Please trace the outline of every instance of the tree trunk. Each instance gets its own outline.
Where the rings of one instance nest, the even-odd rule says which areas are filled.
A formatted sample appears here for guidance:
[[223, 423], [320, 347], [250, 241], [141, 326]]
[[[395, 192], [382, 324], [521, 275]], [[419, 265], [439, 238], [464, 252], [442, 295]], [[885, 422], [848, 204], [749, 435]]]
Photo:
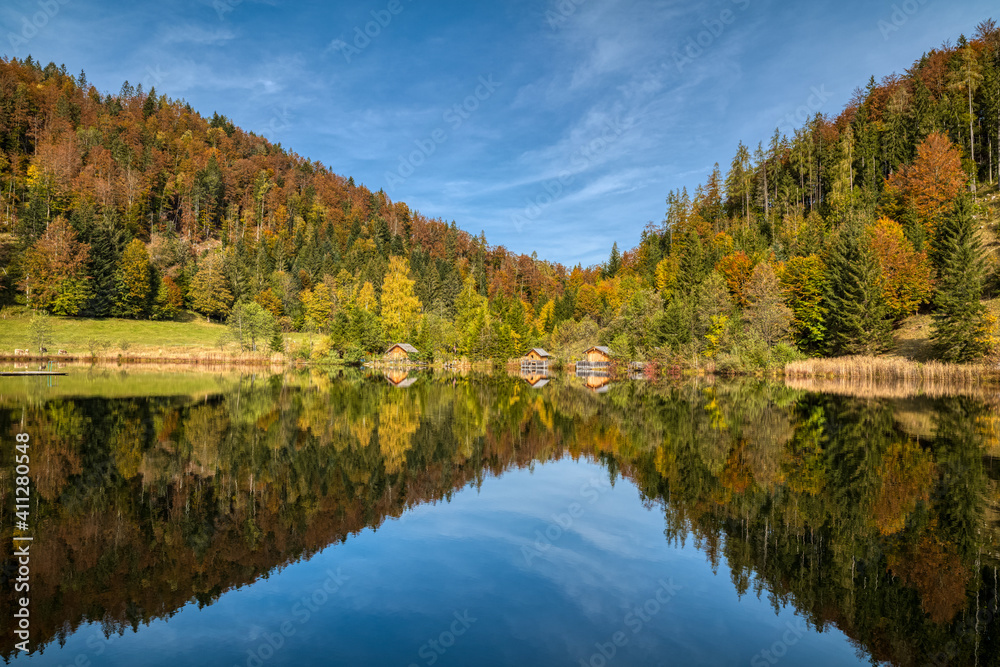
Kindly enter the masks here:
[[978, 169], [975, 157], [974, 134], [974, 121], [972, 105], [972, 87], [971, 74], [967, 86], [968, 92], [968, 96], [970, 120], [970, 153], [973, 165], [973, 192], [975, 196], [977, 189], [976, 185], [978, 174]]
[[764, 186], [764, 193], [765, 215], [765, 220], [769, 220], [769, 193], [767, 177], [767, 165], [766, 160], [763, 166]]

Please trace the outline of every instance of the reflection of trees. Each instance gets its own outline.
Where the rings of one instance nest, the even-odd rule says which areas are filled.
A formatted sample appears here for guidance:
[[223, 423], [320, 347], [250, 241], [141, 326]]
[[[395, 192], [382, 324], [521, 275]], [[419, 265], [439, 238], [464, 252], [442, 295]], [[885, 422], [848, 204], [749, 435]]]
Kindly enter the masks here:
[[[767, 594], [775, 606], [794, 604], [815, 627], [837, 624], [874, 658], [918, 665], [951, 643], [959, 665], [979, 641], [980, 659], [1000, 629], [993, 617], [970, 632], [966, 623], [996, 595], [994, 531], [987, 524], [987, 498], [998, 498], [982, 448], [995, 448], [994, 408], [969, 399], [945, 399], [920, 405], [810, 395], [761, 382], [653, 387], [643, 383], [620, 383], [601, 396], [559, 378], [537, 391], [512, 378], [425, 378], [404, 390], [358, 375], [332, 376], [312, 373], [281, 378], [248, 378], [207, 399], [66, 399], [0, 408], [0, 428], [11, 434], [24, 411], [28, 431], [37, 434], [32, 466], [39, 498], [33, 629], [49, 638], [93, 619], [116, 631], [171, 613], [190, 599], [209, 604], [221, 594], [420, 503], [438, 500], [488, 475], [569, 454], [591, 458], [635, 482], [649, 502], [663, 506], [668, 541], [693, 539], [715, 566], [725, 558], [739, 593]], [[10, 462], [6, 450], [0, 463], [3, 525], [10, 525]], [[916, 414], [930, 414], [933, 424], [914, 428]], [[10, 594], [0, 599], [0, 615], [10, 613]]]

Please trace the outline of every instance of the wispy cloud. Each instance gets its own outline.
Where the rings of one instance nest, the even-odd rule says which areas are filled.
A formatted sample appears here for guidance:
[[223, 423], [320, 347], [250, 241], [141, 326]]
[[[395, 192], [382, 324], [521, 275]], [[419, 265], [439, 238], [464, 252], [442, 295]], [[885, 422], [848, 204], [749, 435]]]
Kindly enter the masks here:
[[[604, 261], [611, 243], [634, 246], [645, 222], [662, 218], [667, 190], [701, 183], [715, 161], [727, 166], [739, 139], [752, 145], [768, 137], [781, 117], [801, 104], [811, 85], [825, 85], [833, 94], [823, 110], [835, 111], [859, 82], [908, 67], [923, 50], [966, 31], [996, 10], [992, 0], [926, 4], [901, 39], [883, 40], [876, 26], [885, 8], [863, 0], [845, 0], [839, 5], [791, 5], [773, 0], [718, 0], [713, 3], [681, 3], [674, 0], [577, 1], [555, 28], [547, 23], [545, 12], [559, 8], [560, 0], [512, 0], [502, 3], [409, 3], [363, 54], [347, 62], [330, 43], [348, 40], [382, 5], [361, 6], [338, 0], [326, 3], [279, 3], [274, 0], [197, 0], [173, 4], [141, 0], [126, 5], [100, 0], [71, 0], [27, 46], [35, 58], [82, 69], [100, 90], [117, 91], [123, 81], [155, 83], [157, 91], [186, 100], [203, 113], [216, 111], [376, 190], [386, 186], [386, 174], [443, 122], [449, 133], [426, 164], [392, 195], [429, 215], [444, 217], [475, 233], [485, 229], [490, 242], [569, 263]], [[492, 75], [504, 85], [456, 130], [443, 119], [448, 109], [463, 102], [483, 75]], [[0, 7], [1, 27], [11, 30], [38, 9], [37, 0], [11, 0]], [[510, 216], [545, 198], [552, 199], [529, 228], [516, 229]], [[675, 57], [691, 40], [704, 46], [680, 68]], [[563, 177], [555, 197], [544, 186]], [[733, 20], [718, 28], [725, 9], [733, 12]]]

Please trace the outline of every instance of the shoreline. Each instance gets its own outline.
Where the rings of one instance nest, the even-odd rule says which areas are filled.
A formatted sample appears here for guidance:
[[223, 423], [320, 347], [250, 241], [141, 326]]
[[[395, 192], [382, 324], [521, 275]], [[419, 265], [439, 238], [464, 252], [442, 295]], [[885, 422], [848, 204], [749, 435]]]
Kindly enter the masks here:
[[[785, 367], [738, 373], [718, 372], [708, 367], [690, 368], [667, 366], [656, 367], [654, 378], [647, 375], [647, 379], [675, 381], [691, 378], [763, 378], [800, 384], [811, 383], [857, 383], [883, 386], [914, 385], [949, 385], [965, 387], [1000, 384], [1000, 363], [990, 360], [975, 364], [952, 364], [935, 361], [919, 362], [896, 357], [853, 356], [809, 359], [786, 363]], [[240, 368], [309, 369], [347, 367], [377, 371], [421, 372], [459, 372], [503, 370], [517, 374], [520, 370], [519, 359], [514, 359], [501, 363], [490, 360], [471, 361], [413, 362], [404, 363], [373, 360], [357, 363], [338, 361], [291, 359], [282, 354], [263, 355], [250, 353], [230, 354], [216, 352], [201, 354], [172, 354], [161, 356], [154, 354], [74, 355], [20, 355], [0, 354], [0, 364], [30, 370], [30, 366], [52, 365], [54, 369], [68, 364], [84, 365], [153, 367], [158, 365], [179, 368], [188, 367], [194, 370], [236, 369]], [[551, 363], [547, 374], [574, 374], [574, 362], [560, 362]], [[621, 364], [613, 364], [607, 369], [611, 380], [623, 380], [629, 377], [619, 372]]]

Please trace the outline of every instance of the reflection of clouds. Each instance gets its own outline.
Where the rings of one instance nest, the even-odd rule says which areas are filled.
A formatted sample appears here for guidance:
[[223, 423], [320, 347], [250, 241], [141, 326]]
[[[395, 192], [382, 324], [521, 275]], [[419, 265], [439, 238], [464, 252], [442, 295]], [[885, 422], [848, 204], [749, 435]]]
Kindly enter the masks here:
[[[662, 516], [643, 507], [633, 484], [621, 479], [612, 490], [608, 482], [606, 470], [595, 464], [566, 459], [535, 466], [533, 473], [524, 470], [508, 471], [501, 480], [488, 479], [478, 491], [468, 488], [456, 495], [450, 502], [418, 506], [399, 519], [378, 529], [378, 539], [400, 541], [402, 551], [415, 553], [412, 561], [448, 572], [456, 579], [467, 577], [471, 590], [479, 590], [484, 555], [511, 570], [578, 606], [584, 617], [596, 618], [606, 611], [604, 601], [608, 596], [625, 601], [644, 594], [644, 570], [663, 559]], [[536, 530], [544, 534], [546, 527], [553, 524], [553, 515], [566, 513], [571, 503], [578, 503], [584, 510], [544, 551], [536, 552]], [[432, 554], [421, 554], [412, 544], [430, 536], [444, 544]], [[391, 595], [393, 612], [421, 610], [419, 595], [408, 604]], [[353, 601], [355, 608], [384, 603], [367, 597]], [[669, 553], [671, 559], [678, 557], [700, 561], [700, 556], [679, 551]], [[537, 554], [528, 566], [522, 551], [525, 547]], [[598, 499], [592, 503], [580, 491], [585, 485]], [[636, 535], [654, 535], [649, 541], [637, 540]], [[622, 582], [636, 582], [635, 587], [623, 586]], [[478, 554], [474, 559], [465, 558], [467, 553]]]

